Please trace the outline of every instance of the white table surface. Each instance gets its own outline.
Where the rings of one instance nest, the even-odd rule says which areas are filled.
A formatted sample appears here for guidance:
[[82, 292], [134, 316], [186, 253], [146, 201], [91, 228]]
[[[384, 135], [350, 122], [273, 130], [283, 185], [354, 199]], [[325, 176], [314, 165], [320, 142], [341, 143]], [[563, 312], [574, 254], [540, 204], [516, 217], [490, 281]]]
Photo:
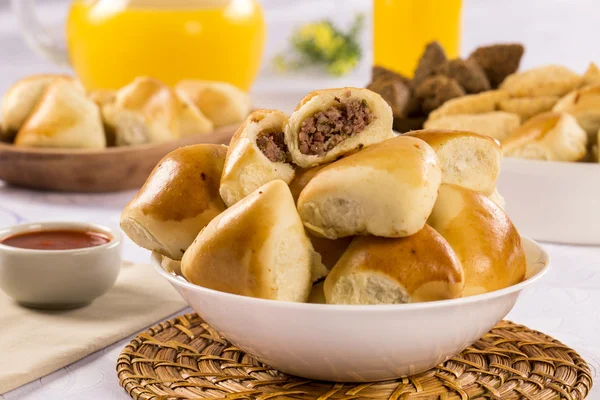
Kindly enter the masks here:
[[[582, 72], [590, 60], [598, 54], [596, 19], [600, 6], [596, 0], [506, 0], [465, 0], [463, 53], [467, 53], [479, 44], [503, 41], [521, 41], [528, 45], [523, 67], [556, 62]], [[596, 381], [600, 373], [600, 247], [569, 246], [545, 244], [555, 266], [540, 283], [523, 293], [508, 319], [546, 333], [574, 348], [591, 364]], [[55, 220], [91, 221], [117, 228], [120, 211], [135, 192], [99, 195], [67, 194], [30, 191], [4, 186], [0, 183], [0, 227], [28, 221]], [[128, 399], [129, 397], [118, 384], [115, 367], [119, 352], [131, 338], [126, 338], [67, 367], [3, 395], [0, 399], [11, 400]], [[265, 59], [269, 58], [285, 44], [285, 39], [292, 27], [299, 22], [328, 17], [342, 23], [349, 21], [356, 10], [369, 12], [370, 0], [263, 0], [267, 9], [266, 15], [270, 34]], [[273, 76], [267, 62], [253, 90], [256, 105], [290, 110], [307, 91], [318, 88], [345, 85], [363, 85], [368, 79], [371, 60], [368, 55], [353, 74], [342, 79], [333, 79], [317, 75], [289, 77]], [[0, 3], [0, 94], [15, 80], [28, 74], [60, 70], [34, 56], [18, 36], [16, 24], [4, 6]], [[50, 22], [60, 21], [65, 12], [67, 1], [46, 1], [40, 14]], [[137, 262], [148, 262], [149, 253], [139, 248], [127, 239], [124, 249], [124, 258]], [[588, 398], [600, 400], [600, 380]], [[368, 54], [369, 33], [363, 37]]]

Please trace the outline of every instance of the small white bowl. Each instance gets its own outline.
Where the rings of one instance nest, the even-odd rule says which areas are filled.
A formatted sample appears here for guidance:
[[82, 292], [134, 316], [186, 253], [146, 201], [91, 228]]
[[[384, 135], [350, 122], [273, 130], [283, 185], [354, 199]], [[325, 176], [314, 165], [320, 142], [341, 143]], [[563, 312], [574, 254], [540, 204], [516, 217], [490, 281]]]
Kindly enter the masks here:
[[507, 201], [506, 210], [521, 233], [536, 240], [571, 244], [600, 245], [600, 214], [597, 210], [600, 199], [600, 164], [590, 163], [551, 162], [510, 158], [504, 158], [498, 184], [499, 191]]
[[95, 231], [108, 235], [111, 239], [108, 243], [93, 247], [69, 250], [31, 250], [0, 244], [0, 289], [19, 303], [25, 306], [49, 309], [61, 309], [81, 307], [88, 304], [111, 288], [119, 274], [121, 262], [121, 235], [117, 231], [95, 224], [71, 222], [40, 222], [13, 226], [0, 230], [0, 241], [14, 235], [33, 231], [61, 229]]
[[160, 254], [153, 253], [152, 262], [155, 269], [170, 282], [186, 301], [203, 319], [237, 346], [270, 366], [287, 373], [311, 379], [347, 382], [378, 381], [411, 375], [427, 370], [452, 357], [484, 335], [512, 309], [522, 289], [531, 284], [547, 272], [550, 264], [547, 253], [534, 241], [522, 238], [527, 257], [527, 277], [525, 281], [511, 287], [477, 296], [434, 302], [394, 305], [334, 305], [295, 303], [251, 298], [220, 292], [195, 285], [163, 268]]

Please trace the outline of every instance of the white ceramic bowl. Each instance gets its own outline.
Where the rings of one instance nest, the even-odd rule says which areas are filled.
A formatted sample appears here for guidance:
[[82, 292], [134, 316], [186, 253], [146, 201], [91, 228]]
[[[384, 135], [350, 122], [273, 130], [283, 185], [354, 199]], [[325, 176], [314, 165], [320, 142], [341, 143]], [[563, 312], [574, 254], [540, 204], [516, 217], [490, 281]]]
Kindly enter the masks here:
[[498, 184], [499, 191], [507, 201], [506, 210], [521, 233], [536, 240], [562, 243], [577, 244], [600, 245], [600, 214], [597, 207], [600, 202], [600, 164], [587, 163], [550, 162], [510, 158], [505, 158], [502, 163], [502, 168]]
[[520, 284], [490, 293], [464, 298], [435, 302], [395, 305], [327, 305], [284, 302], [251, 298], [220, 292], [194, 285], [162, 268], [160, 254], [153, 253], [152, 264], [159, 274], [166, 278], [189, 304], [203, 319], [237, 346], [278, 370], [306, 378], [335, 381], [378, 381], [415, 374], [429, 369], [448, 359], [476, 341], [507, 315], [514, 305], [522, 289], [539, 279], [549, 268], [549, 257], [537, 243], [524, 238], [523, 242], [527, 255], [527, 279]]
[[107, 234], [111, 239], [108, 243], [93, 247], [69, 250], [33, 250], [13, 247], [0, 244], [0, 289], [19, 303], [30, 307], [52, 309], [74, 308], [86, 305], [110, 289], [118, 277], [121, 263], [121, 236], [119, 232], [99, 225], [73, 222], [44, 222], [12, 226], [0, 230], [0, 242], [7, 237], [31, 231], [63, 229], [96, 231]]

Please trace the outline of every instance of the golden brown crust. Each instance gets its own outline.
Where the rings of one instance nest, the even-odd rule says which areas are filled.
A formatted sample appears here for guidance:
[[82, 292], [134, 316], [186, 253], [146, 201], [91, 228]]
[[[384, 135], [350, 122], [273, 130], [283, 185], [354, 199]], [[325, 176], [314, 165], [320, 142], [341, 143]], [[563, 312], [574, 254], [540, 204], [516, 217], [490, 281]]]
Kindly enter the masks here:
[[290, 189], [296, 203], [302, 191], [310, 181], [316, 176], [319, 171], [333, 163], [325, 163], [327, 164], [322, 164], [315, 167], [303, 169], [298, 169], [293, 180], [289, 184]]
[[447, 142], [460, 137], [474, 137], [487, 140], [494, 144], [499, 149], [501, 149], [501, 145], [499, 141], [489, 136], [479, 134], [474, 132], [457, 130], [441, 129], [425, 129], [421, 130], [405, 133], [404, 136], [412, 136], [420, 139], [424, 141], [434, 148]]
[[[159, 162], [140, 191], [129, 204], [126, 208], [140, 208], [144, 215], [163, 221], [180, 221], [200, 215], [216, 205], [218, 210], [224, 211], [225, 207], [219, 195], [219, 183], [227, 148], [221, 145], [205, 144], [181, 147], [170, 153]], [[216, 211], [207, 217], [207, 223], [220, 211]]]
[[511, 148], [520, 146], [524, 143], [543, 139], [546, 134], [556, 127], [561, 117], [561, 114], [556, 112], [545, 112], [547, 113], [540, 114], [530, 119], [514, 131], [509, 137], [502, 141], [502, 145], [505, 151], [509, 151]]

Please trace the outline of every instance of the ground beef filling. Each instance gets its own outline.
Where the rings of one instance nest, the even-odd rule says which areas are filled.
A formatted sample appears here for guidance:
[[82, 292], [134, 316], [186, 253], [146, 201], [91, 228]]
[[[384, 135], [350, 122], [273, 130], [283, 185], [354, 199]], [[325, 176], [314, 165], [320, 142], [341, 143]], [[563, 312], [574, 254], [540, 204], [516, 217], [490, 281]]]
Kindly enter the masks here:
[[284, 140], [284, 133], [281, 131], [262, 131], [257, 136], [256, 143], [261, 152], [272, 162], [286, 162], [288, 159], [288, 150]]
[[350, 99], [348, 95], [344, 97], [335, 99], [337, 103], [326, 110], [318, 112], [312, 116], [305, 119], [301, 125], [298, 139], [300, 152], [307, 155], [317, 155], [322, 156], [344, 140], [354, 136], [364, 130], [375, 118], [366, 101], [359, 99]]

